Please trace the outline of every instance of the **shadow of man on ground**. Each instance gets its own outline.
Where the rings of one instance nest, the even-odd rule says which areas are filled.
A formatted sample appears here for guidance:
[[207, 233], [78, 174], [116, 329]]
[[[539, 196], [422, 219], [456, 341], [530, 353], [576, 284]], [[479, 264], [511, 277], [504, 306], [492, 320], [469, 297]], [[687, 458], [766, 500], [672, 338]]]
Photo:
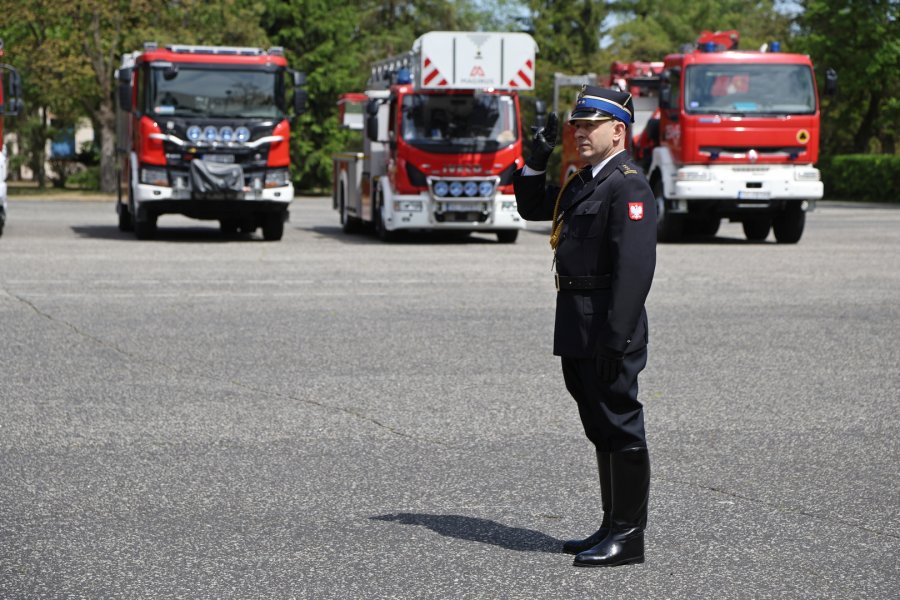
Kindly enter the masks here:
[[426, 527], [443, 536], [493, 545], [516, 551], [557, 553], [561, 552], [562, 541], [534, 530], [511, 527], [486, 519], [456, 515], [440, 515], [405, 513], [394, 514], [371, 517], [371, 519]]

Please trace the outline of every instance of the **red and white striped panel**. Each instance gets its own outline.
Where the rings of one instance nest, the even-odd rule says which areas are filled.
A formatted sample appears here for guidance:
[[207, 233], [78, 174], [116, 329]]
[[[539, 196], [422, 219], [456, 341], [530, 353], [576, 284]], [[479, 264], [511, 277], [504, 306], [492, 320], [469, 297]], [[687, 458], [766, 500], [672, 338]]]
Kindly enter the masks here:
[[[435, 66], [429, 58], [425, 57], [423, 65], [423, 86], [434, 86], [438, 87], [447, 86], [448, 82], [440, 73], [439, 69]], [[431, 83], [437, 79], [438, 79], [437, 83]]]
[[525, 63], [523, 67], [519, 69], [515, 76], [509, 81], [509, 87], [520, 87], [524, 86], [529, 88], [533, 87], [534, 75], [534, 65], [533, 61], [529, 59]]

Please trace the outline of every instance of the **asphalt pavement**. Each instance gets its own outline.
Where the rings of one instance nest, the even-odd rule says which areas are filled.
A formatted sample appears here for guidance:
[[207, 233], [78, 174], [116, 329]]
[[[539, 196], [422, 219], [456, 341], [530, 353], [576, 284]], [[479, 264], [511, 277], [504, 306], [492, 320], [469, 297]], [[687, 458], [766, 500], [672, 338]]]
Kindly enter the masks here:
[[551, 350], [554, 294], [546, 224], [536, 224], [511, 246], [486, 235], [459, 237], [416, 235], [393, 244], [341, 232], [329, 198], [299, 198], [281, 242], [264, 242], [260, 235], [223, 237], [216, 224], [163, 215], [157, 240], [141, 241], [118, 231], [110, 202], [11, 201], [0, 254], [0, 599], [71, 598], [401, 599], [774, 598], [893, 599], [900, 593], [900, 207], [823, 203], [810, 217], [798, 245], [746, 242], [739, 224], [724, 224], [717, 237], [658, 246], [658, 271], [648, 303], [651, 337], [649, 365], [640, 378], [653, 469], [646, 564], [608, 569], [578, 569], [560, 549], [562, 539], [591, 534], [598, 524], [599, 495], [593, 456]]

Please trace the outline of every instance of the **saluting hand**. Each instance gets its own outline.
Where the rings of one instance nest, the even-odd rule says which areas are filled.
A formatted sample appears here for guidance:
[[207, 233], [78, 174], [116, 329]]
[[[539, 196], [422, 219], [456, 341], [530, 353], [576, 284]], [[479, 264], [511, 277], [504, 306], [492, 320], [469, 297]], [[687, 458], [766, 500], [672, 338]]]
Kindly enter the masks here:
[[525, 162], [529, 168], [535, 171], [545, 171], [550, 157], [556, 146], [558, 131], [558, 119], [555, 112], [549, 112], [545, 126], [536, 129], [531, 146], [531, 153], [529, 159]]

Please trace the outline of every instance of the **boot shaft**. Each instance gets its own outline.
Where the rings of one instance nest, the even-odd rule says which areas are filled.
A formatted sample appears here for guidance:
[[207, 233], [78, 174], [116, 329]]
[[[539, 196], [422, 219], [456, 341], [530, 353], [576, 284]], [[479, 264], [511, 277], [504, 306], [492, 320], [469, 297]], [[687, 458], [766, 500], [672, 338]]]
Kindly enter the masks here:
[[646, 448], [636, 448], [623, 451], [610, 453], [611, 509], [611, 529], [615, 531], [638, 529], [642, 530], [646, 527], [649, 497], [650, 469], [649, 454]]

